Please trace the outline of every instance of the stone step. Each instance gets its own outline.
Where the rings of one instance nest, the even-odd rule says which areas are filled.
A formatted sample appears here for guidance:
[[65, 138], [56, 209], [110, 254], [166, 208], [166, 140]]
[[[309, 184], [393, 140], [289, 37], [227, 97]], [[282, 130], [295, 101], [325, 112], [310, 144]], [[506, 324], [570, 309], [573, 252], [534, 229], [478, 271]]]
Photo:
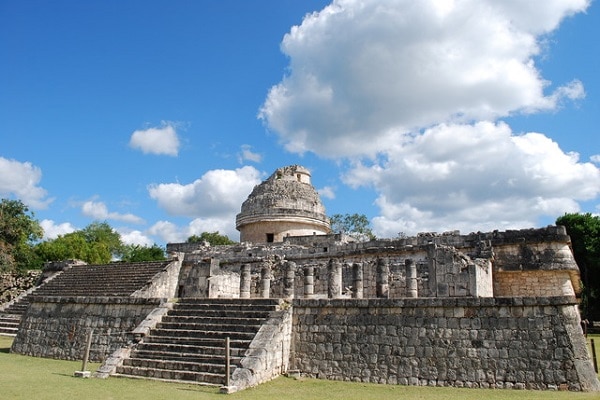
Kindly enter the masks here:
[[235, 316], [220, 316], [186, 315], [172, 315], [170, 314], [163, 317], [161, 322], [168, 322], [191, 323], [207, 325], [236, 325], [255, 326], [259, 326], [263, 324], [266, 318], [246, 318]]
[[204, 320], [193, 317], [170, 317], [163, 320], [158, 327], [167, 329], [175, 327], [181, 327], [188, 331], [190, 326], [196, 327], [200, 327], [204, 330], [213, 331], [220, 331], [222, 330], [230, 332], [252, 332], [256, 333], [260, 328], [261, 324], [256, 322], [248, 321], [244, 325], [244, 321], [230, 322], [219, 322], [218, 318], [212, 318], [213, 323], [205, 322]]
[[7, 336], [16, 336], [18, 331], [18, 325], [17, 327], [13, 327], [2, 325], [0, 325], [0, 335]]
[[246, 310], [212, 310], [208, 308], [206, 309], [185, 309], [177, 308], [169, 312], [169, 316], [178, 316], [201, 317], [224, 318], [234, 317], [256, 319], [265, 319], [269, 317], [270, 313], [271, 312]]
[[[143, 344], [155, 343], [156, 344], [173, 344], [184, 345], [199, 346], [220, 348], [224, 348], [224, 340], [219, 338], [208, 338], [192, 336], [169, 336], [168, 334], [162, 335], [153, 334], [144, 338]], [[249, 340], [230, 340], [230, 347], [232, 348], [246, 349], [252, 341], [248, 339]]]
[[174, 370], [216, 374], [224, 376], [225, 372], [225, 368], [224, 359], [220, 364], [183, 361], [177, 361], [161, 359], [149, 359], [132, 358], [124, 360], [123, 366], [127, 366], [147, 368], [166, 370]]
[[[174, 343], [140, 343], [136, 349], [132, 351], [132, 357], [139, 358], [148, 357], [149, 354], [156, 354], [158, 359], [168, 359], [172, 356], [172, 359], [180, 359], [182, 355], [192, 357], [201, 358], [205, 362], [223, 362], [225, 351], [224, 342], [222, 346], [203, 346]], [[246, 348], [230, 348], [230, 355], [237, 357], [244, 354]]]
[[[187, 336], [211, 338], [219, 338], [224, 340], [228, 337], [232, 340], [237, 340], [252, 339], [256, 334], [256, 332], [237, 332], [224, 329], [220, 330], [208, 330], [200, 326], [193, 324], [169, 324], [166, 326], [160, 322], [157, 326], [157, 330], [163, 331], [167, 336], [177, 336], [177, 332], [181, 332], [185, 331]], [[150, 334], [154, 334], [153, 330]]]
[[174, 305], [174, 310], [200, 310], [223, 311], [244, 311], [267, 312], [275, 311], [278, 309], [278, 305], [272, 304], [269, 305], [265, 304], [260, 304], [255, 306], [251, 304], [239, 304], [233, 303], [227, 304], [215, 303], [217, 304], [205, 303], [193, 303], [179, 302]]
[[194, 372], [182, 370], [171, 370], [147, 368], [142, 367], [124, 366], [117, 367], [117, 376], [134, 377], [139, 377], [172, 381], [183, 381], [191, 383], [195, 383], [213, 385], [223, 385], [225, 381], [225, 376], [221, 374], [207, 373]]
[[213, 305], [220, 304], [239, 304], [255, 306], [266, 305], [276, 305], [276, 306], [280, 304], [280, 300], [278, 299], [256, 298], [252, 299], [232, 298], [211, 298], [189, 297], [179, 299], [177, 304], [194, 304], [198, 305], [203, 304], [209, 304]]

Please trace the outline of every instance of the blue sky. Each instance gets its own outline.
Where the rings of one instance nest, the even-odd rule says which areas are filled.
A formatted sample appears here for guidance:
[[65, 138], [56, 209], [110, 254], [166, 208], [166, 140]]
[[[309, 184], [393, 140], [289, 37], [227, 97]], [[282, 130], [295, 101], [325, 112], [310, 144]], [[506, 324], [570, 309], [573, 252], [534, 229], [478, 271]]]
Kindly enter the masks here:
[[565, 212], [600, 212], [600, 77], [600, 5], [581, 0], [515, 2], [479, 1], [308, 1], [284, 0], [238, 1], [0, 1], [0, 197], [22, 199], [42, 223], [48, 238], [82, 228], [94, 220], [107, 221], [130, 243], [150, 244], [183, 241], [192, 234], [218, 230], [236, 240], [235, 217], [251, 189], [279, 167], [296, 163], [309, 167], [328, 213], [366, 213], [378, 237], [459, 229], [463, 232], [546, 226]]

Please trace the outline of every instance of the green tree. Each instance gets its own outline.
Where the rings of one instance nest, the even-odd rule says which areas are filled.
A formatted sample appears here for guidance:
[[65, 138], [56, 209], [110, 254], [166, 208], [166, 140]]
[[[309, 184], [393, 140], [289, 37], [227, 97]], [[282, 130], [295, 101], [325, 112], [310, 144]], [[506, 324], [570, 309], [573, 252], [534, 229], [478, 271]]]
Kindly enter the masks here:
[[123, 245], [120, 234], [113, 229], [107, 222], [99, 222], [97, 221], [90, 224], [80, 231], [87, 242], [91, 244], [101, 244], [105, 246], [112, 256], [117, 256], [120, 254]]
[[583, 214], [577, 213], [567, 213], [557, 219], [555, 224], [564, 226], [571, 239], [574, 256], [580, 270], [583, 285], [582, 300], [581, 304], [583, 317], [592, 320], [600, 320], [600, 217], [587, 213]]
[[43, 235], [43, 230], [26, 205], [19, 200], [2, 199], [0, 202], [0, 269], [8, 271], [23, 270], [30, 268], [35, 264], [35, 255], [33, 251], [33, 245], [35, 241], [41, 239]]
[[359, 214], [356, 213], [352, 214], [335, 214], [330, 217], [330, 222], [331, 230], [335, 233], [342, 233], [354, 238], [359, 241], [364, 241], [373, 240], [376, 238], [371, 229], [369, 219], [363, 214]]
[[164, 249], [156, 244], [151, 246], [131, 245], [124, 245], [122, 249], [121, 261], [130, 262], [160, 261], [166, 259]]
[[40, 243], [35, 247], [35, 251], [38, 257], [41, 262], [50, 261], [58, 261], [68, 259], [79, 259], [91, 264], [102, 264], [107, 263], [121, 255], [123, 246], [120, 235], [106, 222], [94, 222], [81, 230], [60, 236], [55, 239]]
[[222, 235], [217, 231], [213, 232], [203, 232], [199, 235], [193, 235], [187, 238], [187, 243], [196, 243], [205, 241], [209, 243], [214, 246], [215, 245], [229, 245], [236, 244], [236, 242], [231, 240], [228, 236]]

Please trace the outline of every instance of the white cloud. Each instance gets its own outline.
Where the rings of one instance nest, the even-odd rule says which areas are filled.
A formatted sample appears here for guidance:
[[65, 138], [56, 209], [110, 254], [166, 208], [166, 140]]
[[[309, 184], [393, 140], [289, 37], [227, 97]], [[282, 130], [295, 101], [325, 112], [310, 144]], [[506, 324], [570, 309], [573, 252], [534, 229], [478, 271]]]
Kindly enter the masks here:
[[239, 233], [235, 228], [232, 217], [223, 217], [221, 218], [197, 218], [193, 220], [186, 226], [180, 226], [168, 221], [160, 221], [156, 223], [149, 229], [148, 233], [159, 237], [164, 241], [168, 243], [174, 243], [185, 242], [187, 238], [193, 235], [199, 235], [204, 232], [218, 232], [229, 237], [230, 239], [235, 241], [239, 240]]
[[130, 147], [141, 150], [144, 154], [151, 154], [177, 156], [178, 154], [180, 143], [175, 127], [173, 123], [163, 121], [162, 126], [160, 127], [149, 128], [144, 130], [138, 130], [134, 131], [130, 139]]
[[440, 123], [462, 123], [480, 120], [492, 120], [516, 113], [555, 109], [566, 99], [577, 99], [584, 95], [583, 85], [578, 81], [567, 82], [547, 93], [550, 84], [541, 75], [533, 59], [540, 54], [540, 42], [566, 17], [585, 10], [590, 2], [583, 0], [558, 0], [540, 3], [487, 0], [462, 0], [450, 2], [401, 0], [376, 1], [338, 0], [320, 12], [307, 15], [301, 25], [293, 27], [283, 40], [282, 51], [290, 57], [289, 72], [278, 85], [272, 87], [259, 115], [271, 129], [277, 132], [288, 150], [300, 153], [310, 151], [329, 157], [364, 155], [372, 156], [386, 150], [390, 143], [403, 141], [403, 135]]
[[99, 202], [90, 200], [83, 203], [81, 210], [84, 215], [98, 220], [113, 220], [126, 222], [138, 224], [144, 223], [143, 219], [133, 214], [129, 213], [125, 214], [114, 212], [109, 212], [107, 207], [104, 202]]
[[152, 239], [147, 236], [142, 232], [138, 230], [130, 230], [118, 229], [118, 231], [121, 236], [122, 242], [127, 245], [151, 246], [155, 243]]
[[234, 170], [226, 170], [220, 169], [208, 171], [200, 178], [189, 184], [170, 183], [154, 184], [148, 187], [150, 197], [158, 202], [158, 205], [172, 215], [202, 218], [231, 218], [230, 222], [235, 220], [235, 214], [240, 211], [240, 206], [252, 190], [261, 180], [259, 171], [250, 165]]
[[252, 151], [252, 147], [249, 145], [245, 144], [241, 146], [241, 150], [239, 154], [238, 155], [238, 161], [241, 163], [248, 161], [259, 163], [262, 161], [262, 155], [258, 153]]
[[25, 204], [33, 208], [40, 209], [45, 209], [53, 199], [48, 199], [46, 190], [39, 186], [42, 176], [41, 169], [28, 162], [21, 162], [14, 160], [0, 157], [0, 196], [13, 196], [20, 200]]
[[505, 123], [481, 122], [473, 125], [438, 125], [390, 150], [384, 160], [369, 165], [358, 164], [345, 176], [345, 182], [352, 186], [373, 186], [379, 195], [377, 202], [381, 215], [373, 219], [373, 226], [379, 236], [393, 236], [400, 231], [411, 234], [420, 231], [441, 231], [459, 229], [464, 231], [534, 227], [538, 219], [545, 216], [557, 216], [567, 212], [577, 212], [579, 207], [576, 200], [591, 200], [600, 194], [600, 169], [591, 163], [580, 163], [576, 153], [564, 153], [555, 142], [540, 133], [527, 133], [516, 137]]
[[157, 221], [148, 231], [148, 233], [159, 237], [164, 241], [168, 243], [179, 243], [184, 241], [188, 238], [183, 231], [177, 227], [174, 223], [167, 221]]
[[598, 155], [592, 155], [590, 158], [591, 161], [597, 164], [600, 164], [600, 154], [596, 154]]
[[333, 187], [329, 186], [325, 186], [325, 187], [318, 189], [317, 190], [318, 194], [322, 197], [329, 199], [335, 199], [335, 190]]
[[71, 233], [77, 230], [71, 223], [67, 222], [57, 224], [51, 220], [45, 219], [40, 222], [40, 226], [43, 228], [44, 232], [43, 240], [49, 240], [54, 239], [61, 235], [65, 235], [66, 234]]
[[478, 0], [435, 1], [389, 0], [336, 0], [320, 12], [308, 15], [284, 37], [281, 48], [289, 58], [289, 68], [280, 83], [272, 87], [258, 115], [276, 133], [287, 150], [300, 153], [309, 151], [321, 156], [349, 161], [351, 166], [344, 175], [344, 182], [353, 187], [366, 186], [375, 189], [380, 215], [371, 220], [378, 236], [394, 236], [399, 232], [501, 229], [536, 226], [540, 220], [579, 210], [579, 201], [592, 200], [600, 194], [600, 169], [595, 164], [600, 158], [592, 156], [592, 162], [580, 162], [578, 154], [563, 152], [557, 143], [541, 133], [513, 134], [510, 127], [498, 120], [508, 116], [558, 110], [565, 102], [583, 98], [586, 90], [579, 80], [551, 83], [544, 78], [534, 62], [548, 50], [548, 37], [566, 17], [585, 11], [591, 2], [584, 0], [553, 0], [545, 2]]

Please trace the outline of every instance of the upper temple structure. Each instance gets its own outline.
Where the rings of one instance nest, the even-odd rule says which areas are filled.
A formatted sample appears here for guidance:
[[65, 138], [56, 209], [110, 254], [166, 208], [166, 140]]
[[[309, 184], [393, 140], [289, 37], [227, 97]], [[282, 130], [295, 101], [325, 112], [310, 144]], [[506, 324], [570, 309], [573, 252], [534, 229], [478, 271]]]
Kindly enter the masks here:
[[326, 234], [330, 232], [329, 220], [325, 214], [325, 209], [321, 202], [318, 194], [311, 184], [311, 174], [305, 167], [294, 165], [277, 169], [267, 180], [256, 186], [241, 207], [241, 211], [236, 217], [236, 229], [240, 231], [240, 242], [265, 243], [282, 242], [285, 237], [293, 236], [316, 235]]
[[37, 287], [11, 303], [0, 305], [0, 319], [12, 320], [15, 338], [11, 350], [20, 354], [76, 360], [81, 359], [87, 340], [91, 340], [89, 360], [104, 361], [95, 377], [131, 376], [219, 385], [228, 393], [250, 387], [286, 373], [323, 379], [390, 384], [505, 389], [599, 391], [600, 385], [585, 343], [577, 302], [581, 288], [579, 270], [572, 253], [570, 239], [563, 226], [505, 231], [424, 233], [411, 237], [354, 241], [332, 231], [308, 169], [296, 165], [280, 168], [251, 192], [236, 219], [241, 243], [213, 247], [207, 243], [168, 243], [169, 260], [159, 262], [86, 265], [72, 261], [47, 266], [45, 278]]

